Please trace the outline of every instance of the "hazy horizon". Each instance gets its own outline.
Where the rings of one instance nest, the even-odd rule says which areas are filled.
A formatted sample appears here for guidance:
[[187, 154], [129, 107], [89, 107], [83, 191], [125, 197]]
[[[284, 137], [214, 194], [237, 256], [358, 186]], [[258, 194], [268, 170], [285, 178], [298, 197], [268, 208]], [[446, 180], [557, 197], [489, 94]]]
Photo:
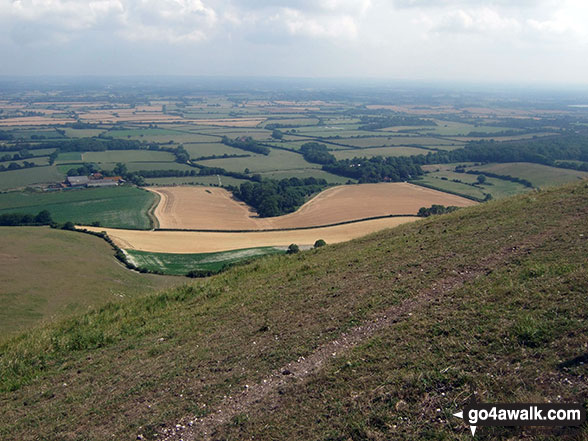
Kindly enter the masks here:
[[567, 87], [588, 85], [585, 73], [588, 69], [588, 4], [578, 0], [546, 0], [510, 2], [505, 0], [322, 0], [278, 1], [256, 0], [15, 0], [0, 2], [0, 54], [5, 61], [0, 68], [0, 76], [88, 76], [93, 77], [152, 76], [350, 80], [417, 82], [439, 84], [464, 82], [470, 84]]

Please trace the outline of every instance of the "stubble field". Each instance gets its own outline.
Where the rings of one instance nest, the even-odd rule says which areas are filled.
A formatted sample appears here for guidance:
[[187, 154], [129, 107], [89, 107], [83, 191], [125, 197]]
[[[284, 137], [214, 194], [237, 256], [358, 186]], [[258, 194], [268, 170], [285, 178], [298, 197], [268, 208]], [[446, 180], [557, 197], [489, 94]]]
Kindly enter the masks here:
[[406, 183], [381, 183], [377, 184], [347, 185], [329, 188], [310, 200], [294, 213], [272, 218], [259, 218], [249, 206], [234, 199], [231, 193], [221, 188], [187, 187], [175, 187], [150, 189], [161, 197], [160, 202], [154, 212], [161, 228], [171, 229], [224, 230], [270, 230], [304, 228], [314, 227], [369, 218], [393, 215], [415, 215], [421, 207], [436, 204], [448, 206], [469, 206], [475, 204], [472, 200]]
[[210, 232], [182, 231], [146, 231], [115, 229], [96, 227], [85, 227], [89, 230], [99, 232], [104, 230], [119, 248], [126, 249], [164, 253], [207, 253], [249, 248], [270, 247], [280, 247], [295, 243], [301, 246], [314, 244], [316, 240], [323, 239], [328, 244], [343, 242], [350, 240], [375, 232], [419, 219], [415, 217], [396, 217], [378, 219], [327, 227], [298, 230], [245, 232]]

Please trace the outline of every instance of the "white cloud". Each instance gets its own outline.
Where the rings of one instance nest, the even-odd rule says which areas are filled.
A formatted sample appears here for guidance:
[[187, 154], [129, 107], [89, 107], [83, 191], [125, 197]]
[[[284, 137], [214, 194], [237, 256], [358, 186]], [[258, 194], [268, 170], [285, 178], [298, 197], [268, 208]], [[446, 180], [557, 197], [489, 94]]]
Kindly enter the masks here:
[[476, 10], [465, 10], [461, 9], [444, 14], [438, 17], [432, 29], [432, 31], [458, 33], [476, 33], [517, 32], [521, 30], [521, 24], [517, 19], [500, 15], [498, 12], [489, 8], [483, 8]]

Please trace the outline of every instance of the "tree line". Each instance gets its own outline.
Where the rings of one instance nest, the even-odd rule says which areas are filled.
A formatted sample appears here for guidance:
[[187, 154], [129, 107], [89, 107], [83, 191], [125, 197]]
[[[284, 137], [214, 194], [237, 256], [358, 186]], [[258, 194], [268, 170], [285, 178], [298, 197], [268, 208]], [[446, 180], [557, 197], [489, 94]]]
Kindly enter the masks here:
[[54, 224], [50, 213], [46, 210], [41, 210], [37, 215], [13, 213], [5, 214], [0, 214], [0, 226], [30, 226], [49, 225]]
[[226, 136], [223, 136], [222, 143], [228, 146], [251, 152], [265, 155], [269, 155], [271, 149], [267, 147], [260, 144], [250, 137], [244, 137], [232, 139]]

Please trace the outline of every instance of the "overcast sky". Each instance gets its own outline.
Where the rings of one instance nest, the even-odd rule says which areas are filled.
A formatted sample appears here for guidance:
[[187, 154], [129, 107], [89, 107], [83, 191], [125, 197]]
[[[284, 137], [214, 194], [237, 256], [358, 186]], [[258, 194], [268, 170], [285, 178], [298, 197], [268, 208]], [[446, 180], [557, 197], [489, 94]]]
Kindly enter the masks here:
[[588, 84], [588, 0], [212, 0], [0, 0], [0, 75], [84, 74], [115, 75], [149, 74], [190, 75], [340, 77], [486, 82]]

